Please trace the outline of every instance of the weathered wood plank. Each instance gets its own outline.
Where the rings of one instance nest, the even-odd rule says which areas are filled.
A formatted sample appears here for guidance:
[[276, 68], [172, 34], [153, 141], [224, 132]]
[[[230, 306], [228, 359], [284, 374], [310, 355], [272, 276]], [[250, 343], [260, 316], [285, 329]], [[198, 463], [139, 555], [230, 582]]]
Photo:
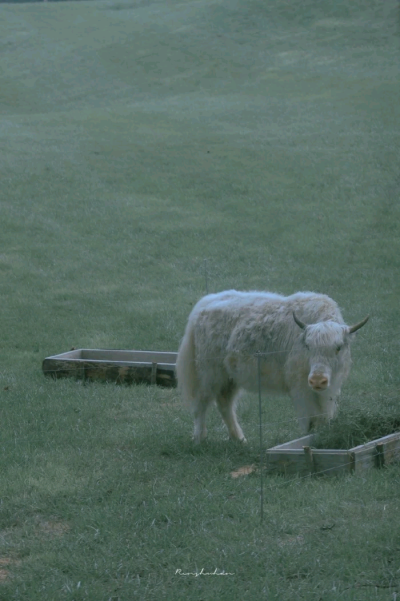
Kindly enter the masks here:
[[380, 439], [381, 450], [383, 457], [382, 465], [391, 465], [389, 464], [400, 462], [400, 432], [395, 433]]
[[311, 445], [314, 438], [314, 434], [310, 434], [286, 443], [281, 444], [270, 448], [268, 452], [275, 450], [280, 450], [295, 449], [302, 450], [304, 446]]
[[371, 441], [371, 443], [351, 449], [350, 452], [354, 459], [354, 470], [358, 472], [362, 471], [367, 470], [373, 467], [378, 467], [379, 461], [377, 457], [376, 441]]
[[269, 473], [277, 473], [289, 476], [297, 475], [302, 476], [310, 475], [311, 473], [309, 464], [303, 450], [295, 449], [282, 449], [284, 450], [267, 451], [266, 456], [266, 468]]
[[177, 353], [142, 351], [123, 351], [78, 349], [59, 355], [47, 358], [43, 361], [42, 368], [45, 375], [57, 378], [71, 377], [77, 379], [85, 379], [93, 381], [114, 382], [128, 384], [140, 383], [155, 384], [166, 387], [176, 386], [175, 367]]
[[306, 445], [302, 448], [287, 449], [277, 448], [270, 448], [266, 453], [266, 463], [268, 471], [291, 475], [298, 474], [303, 476], [312, 474], [321, 476], [326, 475], [330, 476], [337, 474], [351, 471], [352, 467], [352, 459], [347, 450], [337, 450], [315, 449]]
[[400, 431], [369, 442], [364, 445], [360, 445], [350, 450], [354, 455], [355, 461], [355, 469], [362, 470], [368, 469], [373, 466], [377, 467], [381, 467], [400, 460]]
[[351, 471], [353, 466], [352, 459], [348, 451], [344, 450], [313, 449], [312, 452], [313, 460], [314, 474], [320, 476], [332, 476], [341, 473], [347, 473]]
[[271, 448], [266, 451], [266, 465], [269, 473], [279, 473], [287, 475], [323, 475], [330, 476], [342, 473], [361, 472], [374, 467], [380, 467], [395, 462], [400, 462], [400, 432], [398, 432], [350, 449], [312, 449], [313, 434]]

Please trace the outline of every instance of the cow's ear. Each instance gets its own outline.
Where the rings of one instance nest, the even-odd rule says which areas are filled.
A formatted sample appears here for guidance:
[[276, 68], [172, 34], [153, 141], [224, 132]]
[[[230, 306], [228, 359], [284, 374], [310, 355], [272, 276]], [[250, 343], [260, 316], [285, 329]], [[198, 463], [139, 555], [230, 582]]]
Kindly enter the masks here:
[[354, 325], [349, 327], [348, 332], [350, 334], [354, 333], [355, 332], [366, 324], [369, 318], [369, 314], [368, 316], [358, 323]]

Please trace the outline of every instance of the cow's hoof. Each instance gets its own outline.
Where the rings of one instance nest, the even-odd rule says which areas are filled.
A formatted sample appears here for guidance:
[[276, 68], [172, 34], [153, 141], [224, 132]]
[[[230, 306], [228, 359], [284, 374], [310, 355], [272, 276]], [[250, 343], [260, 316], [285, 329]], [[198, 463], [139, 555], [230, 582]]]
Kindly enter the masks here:
[[229, 439], [235, 443], [246, 444], [247, 444], [247, 440], [244, 436], [243, 438], [239, 438], [235, 437], [234, 439], [233, 437]]

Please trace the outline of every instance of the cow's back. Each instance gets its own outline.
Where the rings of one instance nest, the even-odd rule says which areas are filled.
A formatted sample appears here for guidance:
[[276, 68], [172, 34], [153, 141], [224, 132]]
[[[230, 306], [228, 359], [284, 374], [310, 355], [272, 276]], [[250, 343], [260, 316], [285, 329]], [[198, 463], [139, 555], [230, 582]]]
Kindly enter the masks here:
[[190, 317], [193, 323], [196, 352], [196, 363], [203, 378], [222, 381], [227, 378], [236, 380], [240, 386], [250, 389], [255, 379], [256, 353], [262, 353], [265, 376], [269, 381], [272, 389], [286, 390], [284, 367], [291, 350], [298, 345], [302, 332], [293, 319], [293, 311], [305, 323], [332, 320], [343, 323], [340, 311], [336, 303], [326, 295], [309, 292], [300, 292], [287, 297], [270, 292], [242, 292], [230, 290], [215, 294], [208, 295], [200, 300], [194, 308]]
[[231, 338], [235, 338], [235, 333], [240, 333], [238, 343], [241, 348], [249, 350], [252, 345], [257, 343], [257, 333], [254, 329], [254, 325], [271, 330], [274, 316], [286, 298], [276, 294], [265, 292], [242, 292], [231, 290], [219, 293], [207, 295], [200, 300], [193, 309], [189, 319], [193, 324], [195, 334], [196, 346], [202, 353], [208, 350], [214, 352], [217, 348], [219, 353], [229, 351]]
[[239, 352], [246, 353], [288, 351], [302, 333], [293, 320], [293, 312], [303, 321], [308, 324], [329, 320], [344, 323], [341, 313], [336, 303], [326, 295], [309, 292], [299, 292], [288, 297], [268, 292], [240, 292], [233, 289], [219, 293], [207, 295], [196, 304], [189, 318], [193, 325], [195, 333], [196, 346], [200, 354], [209, 353]]
[[344, 325], [344, 321], [340, 310], [336, 302], [327, 295], [310, 292], [299, 292], [285, 298], [288, 309], [291, 313], [295, 312], [298, 318], [306, 324], [313, 324], [318, 322], [330, 320]]
[[287, 297], [273, 293], [261, 292], [237, 293], [230, 291], [230, 298], [226, 300], [226, 309], [232, 316], [230, 323], [230, 334], [227, 348], [229, 352], [259, 353], [287, 353], [299, 339], [301, 335], [301, 331], [293, 318], [293, 312], [303, 321], [308, 324], [331, 320], [340, 323], [344, 323], [341, 313], [336, 303], [326, 295], [309, 292], [300, 292]]

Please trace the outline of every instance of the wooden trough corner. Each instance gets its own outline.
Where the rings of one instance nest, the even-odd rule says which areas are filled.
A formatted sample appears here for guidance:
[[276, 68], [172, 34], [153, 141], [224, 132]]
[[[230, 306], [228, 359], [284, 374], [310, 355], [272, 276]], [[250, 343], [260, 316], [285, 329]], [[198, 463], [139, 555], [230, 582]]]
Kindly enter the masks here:
[[296, 475], [303, 476], [329, 476], [344, 473], [359, 473], [374, 467], [382, 467], [400, 461], [400, 431], [352, 448], [348, 450], [336, 449], [318, 449], [311, 447], [315, 436], [311, 434], [284, 444], [273, 447], [266, 451], [266, 464], [268, 472], [292, 476]]
[[172, 387], [176, 386], [175, 368], [177, 353], [173, 352], [141, 351], [86, 349], [77, 349], [65, 353], [45, 358], [42, 364], [43, 373], [47, 376], [58, 378], [70, 377], [77, 379], [93, 381], [112, 382], [127, 384], [141, 383], [154, 384], [165, 387]]

